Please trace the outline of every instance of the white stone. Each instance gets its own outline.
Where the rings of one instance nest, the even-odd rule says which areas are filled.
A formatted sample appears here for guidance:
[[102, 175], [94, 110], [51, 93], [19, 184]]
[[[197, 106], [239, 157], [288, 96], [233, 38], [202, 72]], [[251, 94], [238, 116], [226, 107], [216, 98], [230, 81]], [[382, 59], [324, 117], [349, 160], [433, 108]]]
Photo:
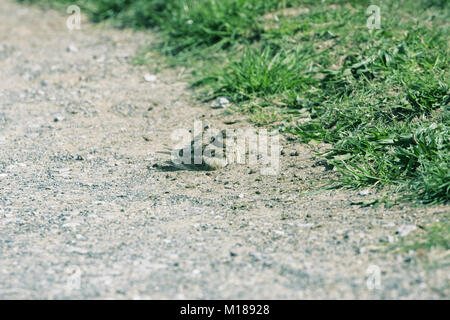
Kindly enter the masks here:
[[406, 236], [413, 231], [417, 229], [418, 228], [414, 225], [404, 225], [400, 227], [399, 227], [397, 231], [398, 235], [402, 237]]
[[150, 74], [148, 73], [144, 75], [144, 77], [145, 81], [150, 82], [156, 82], [157, 80], [157, 79], [156, 75]]
[[211, 104], [211, 108], [216, 109], [226, 108], [230, 106], [231, 104], [229, 100], [225, 97], [219, 97]]

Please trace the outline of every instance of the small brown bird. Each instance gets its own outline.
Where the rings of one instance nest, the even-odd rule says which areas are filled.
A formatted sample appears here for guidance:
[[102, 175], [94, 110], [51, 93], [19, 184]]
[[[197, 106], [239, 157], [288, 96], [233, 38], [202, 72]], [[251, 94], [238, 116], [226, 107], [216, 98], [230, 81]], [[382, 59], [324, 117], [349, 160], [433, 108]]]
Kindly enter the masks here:
[[167, 154], [172, 156], [172, 160], [169, 160], [167, 169], [173, 168], [171, 169], [198, 171], [211, 171], [223, 168], [227, 166], [228, 162], [226, 158], [226, 131], [224, 130], [218, 132], [210, 131], [205, 131], [202, 135], [194, 137], [188, 145], [180, 149], [172, 151], [160, 151], [157, 153]]

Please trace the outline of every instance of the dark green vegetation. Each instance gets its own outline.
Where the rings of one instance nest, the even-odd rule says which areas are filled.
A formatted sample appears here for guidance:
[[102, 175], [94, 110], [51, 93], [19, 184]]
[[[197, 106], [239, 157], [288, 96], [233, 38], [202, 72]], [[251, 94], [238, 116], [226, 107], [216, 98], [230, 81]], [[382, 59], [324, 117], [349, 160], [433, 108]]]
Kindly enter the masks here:
[[[449, 37], [450, 10], [447, 0], [356, 1], [234, 0], [99, 0], [92, 1], [41, 0], [29, 0], [29, 2], [73, 4], [77, 2], [93, 21], [112, 20], [118, 27], [157, 27], [162, 37], [156, 48], [168, 56], [171, 63], [190, 67], [193, 84], [201, 93], [200, 98], [207, 100], [219, 96], [227, 96], [257, 124], [276, 126], [282, 130], [296, 135], [303, 141], [325, 141], [334, 147], [322, 156], [340, 171], [339, 185], [346, 187], [376, 186], [393, 188], [406, 196], [424, 203], [432, 204], [449, 202], [450, 174]], [[381, 29], [368, 30], [366, 9], [371, 3], [381, 7]], [[145, 53], [135, 60], [144, 64], [149, 58]]]

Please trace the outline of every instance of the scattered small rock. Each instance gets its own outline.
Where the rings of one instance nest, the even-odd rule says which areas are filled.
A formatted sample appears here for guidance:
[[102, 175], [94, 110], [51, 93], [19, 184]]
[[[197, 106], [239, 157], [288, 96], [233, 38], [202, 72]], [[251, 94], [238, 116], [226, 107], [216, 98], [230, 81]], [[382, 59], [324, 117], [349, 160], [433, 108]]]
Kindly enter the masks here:
[[406, 257], [405, 257], [403, 261], [406, 263], [410, 263], [412, 261], [412, 257], [410, 256]]
[[219, 97], [211, 104], [211, 108], [214, 109], [222, 109], [227, 108], [231, 106], [231, 102], [225, 97]]
[[76, 239], [81, 240], [86, 240], [88, 239], [84, 236], [80, 234], [76, 234]]
[[145, 81], [150, 82], [156, 82], [157, 80], [157, 76], [152, 74], [151, 74], [148, 73], [144, 75], [144, 77]]
[[74, 45], [72, 44], [70, 45], [66, 48], [67, 53], [68, 52], [78, 52], [78, 48]]
[[314, 226], [312, 223], [298, 223], [297, 226], [301, 228], [310, 228]]
[[404, 225], [400, 227], [399, 227], [395, 234], [397, 234], [402, 237], [406, 236], [413, 231], [417, 229], [418, 228], [414, 225]]
[[93, 57], [95, 61], [98, 61], [96, 62], [101, 63], [105, 61], [105, 56], [103, 55], [99, 57], [98, 57], [94, 55]]
[[360, 196], [365, 196], [370, 194], [370, 190], [366, 189], [365, 190], [359, 191], [358, 194]]

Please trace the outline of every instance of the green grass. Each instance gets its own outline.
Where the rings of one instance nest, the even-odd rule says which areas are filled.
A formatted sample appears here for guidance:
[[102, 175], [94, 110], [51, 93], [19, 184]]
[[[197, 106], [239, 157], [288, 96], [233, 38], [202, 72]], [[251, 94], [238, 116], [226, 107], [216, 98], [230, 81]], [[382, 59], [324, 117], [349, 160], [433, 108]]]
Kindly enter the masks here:
[[[93, 21], [112, 20], [116, 26], [139, 28], [156, 27], [160, 32], [160, 42], [153, 49], [165, 54], [172, 65], [185, 65], [191, 72], [191, 80], [201, 99], [207, 100], [226, 95], [239, 106], [255, 124], [276, 126], [285, 132], [297, 135], [302, 142], [323, 141], [331, 144], [333, 148], [321, 156], [340, 171], [337, 186], [355, 188], [373, 186], [394, 188], [406, 197], [427, 204], [447, 203], [449, 199], [450, 181], [449, 42], [450, 11], [448, 1], [434, 0], [363, 1], [227, 0], [100, 0], [93, 1], [40, 0], [27, 0], [29, 2], [73, 4], [77, 2]], [[366, 9], [371, 3], [381, 7], [381, 29], [370, 31], [366, 26]], [[144, 64], [148, 61], [144, 52], [136, 61]]]
[[415, 251], [420, 250], [426, 250], [428, 251], [434, 249], [446, 250], [450, 250], [450, 224], [448, 223], [449, 219], [449, 215], [444, 215], [443, 221], [434, 223], [430, 225], [422, 227], [416, 231], [409, 235], [404, 238], [401, 238], [399, 242], [394, 245], [392, 248], [407, 252], [413, 250]]
[[406, 255], [410, 257], [412, 252], [414, 252], [417, 258], [416, 263], [421, 263], [425, 270], [431, 271], [442, 267], [449, 266], [450, 260], [450, 230], [449, 215], [445, 213], [438, 222], [435, 222], [425, 226], [421, 226], [416, 230], [404, 237], [400, 237], [397, 242], [388, 245], [387, 252]]

